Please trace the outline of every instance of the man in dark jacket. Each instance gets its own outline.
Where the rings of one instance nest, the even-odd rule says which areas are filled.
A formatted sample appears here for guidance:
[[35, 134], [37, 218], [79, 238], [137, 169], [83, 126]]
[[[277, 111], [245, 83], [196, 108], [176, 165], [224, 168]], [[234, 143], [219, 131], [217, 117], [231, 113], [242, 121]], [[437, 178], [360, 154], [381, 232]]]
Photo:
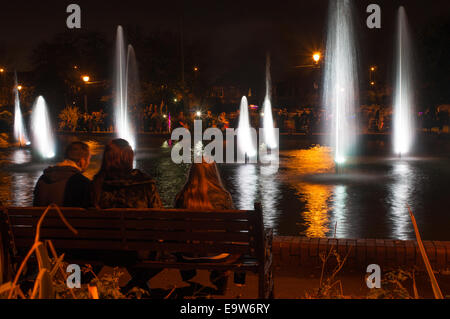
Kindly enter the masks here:
[[73, 142], [66, 149], [64, 160], [56, 165], [47, 168], [37, 182], [34, 191], [34, 195], [33, 206], [47, 206], [54, 203], [60, 206], [69, 207], [82, 207], [86, 208], [92, 206], [91, 193], [91, 181], [82, 174], [89, 165], [90, 161], [90, 155], [89, 146], [82, 142]]

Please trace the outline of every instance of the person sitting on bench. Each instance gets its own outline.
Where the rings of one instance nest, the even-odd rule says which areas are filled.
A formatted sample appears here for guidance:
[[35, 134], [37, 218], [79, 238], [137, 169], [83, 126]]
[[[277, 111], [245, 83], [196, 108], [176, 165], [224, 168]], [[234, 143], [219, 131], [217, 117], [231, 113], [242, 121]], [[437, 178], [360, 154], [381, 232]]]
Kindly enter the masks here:
[[[201, 163], [193, 163], [190, 168], [186, 184], [177, 195], [174, 204], [175, 208], [188, 209], [213, 210], [221, 210], [234, 209], [232, 198], [230, 194], [224, 187], [217, 167], [215, 162], [209, 163], [204, 161]], [[228, 277], [225, 272], [213, 270], [210, 275], [211, 282], [215, 284], [220, 294], [223, 293], [227, 287]], [[202, 259], [206, 261], [221, 260], [227, 258], [230, 254], [225, 253], [214, 256], [208, 256], [204, 257], [183, 255], [181, 253], [178, 257], [185, 262], [190, 260], [195, 261]], [[183, 281], [188, 281], [196, 276], [196, 269], [192, 270], [180, 270]]]
[[[149, 176], [143, 172], [137, 169], [133, 169], [134, 152], [128, 142], [123, 139], [115, 139], [106, 145], [103, 156], [102, 164], [100, 169], [93, 179], [93, 197], [95, 207], [104, 209], [109, 208], [162, 208], [163, 206], [154, 180]], [[126, 267], [132, 278], [124, 289], [125, 292], [136, 286], [149, 291], [148, 282], [149, 279], [159, 273], [163, 269], [133, 269]], [[127, 255], [120, 257], [122, 263], [129, 260], [131, 264], [137, 259], [155, 259], [154, 253], [147, 251], [140, 251], [138, 256], [131, 256]], [[112, 265], [117, 260], [118, 256], [107, 256]]]
[[53, 203], [59, 206], [70, 207], [81, 207], [85, 208], [92, 206], [91, 195], [91, 183], [89, 179], [82, 174], [89, 165], [91, 156], [89, 146], [82, 142], [72, 142], [66, 149], [63, 161], [53, 166], [46, 168], [38, 180], [34, 190], [33, 206], [44, 207]]

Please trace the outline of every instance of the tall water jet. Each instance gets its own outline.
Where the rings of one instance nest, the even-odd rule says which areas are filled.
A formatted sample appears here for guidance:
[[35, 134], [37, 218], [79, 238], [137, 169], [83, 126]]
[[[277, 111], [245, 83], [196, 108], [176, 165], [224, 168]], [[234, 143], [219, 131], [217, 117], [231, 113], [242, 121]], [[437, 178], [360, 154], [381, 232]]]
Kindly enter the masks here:
[[336, 167], [344, 163], [356, 141], [356, 135], [357, 131], [355, 115], [355, 108], [357, 104], [358, 80], [356, 57], [356, 49], [354, 41], [354, 36], [351, 0], [331, 0], [329, 4], [329, 12], [325, 64], [324, 91], [324, 104], [327, 108], [332, 120], [330, 142], [334, 152], [334, 160], [337, 166]]
[[413, 111], [414, 107], [413, 102], [413, 78], [411, 46], [406, 13], [404, 7], [400, 7], [398, 11], [396, 46], [396, 74], [394, 100], [394, 153], [400, 156], [407, 154], [411, 149], [413, 138]]
[[33, 142], [34, 148], [39, 154], [42, 158], [47, 159], [55, 157], [55, 145], [51, 126], [46, 103], [43, 97], [39, 96], [36, 100], [34, 104], [32, 112], [31, 127], [33, 135]]
[[273, 119], [271, 102], [270, 97], [271, 84], [270, 67], [270, 56], [271, 55], [267, 54], [266, 59], [266, 93], [263, 105], [263, 114], [264, 142], [268, 148], [273, 149], [277, 147], [277, 140], [275, 134]]
[[14, 125], [14, 136], [17, 143], [21, 146], [29, 145], [30, 143], [26, 130], [20, 106], [20, 102], [18, 85], [17, 80], [17, 75], [15, 75], [14, 98], [15, 102]]
[[123, 28], [120, 26], [117, 27], [116, 40], [115, 65], [115, 111], [116, 129], [118, 137], [127, 140], [134, 150], [135, 146], [135, 139], [131, 129], [128, 117], [128, 81], [127, 77], [128, 73], [128, 58], [125, 49], [125, 44], [123, 32]]
[[256, 147], [253, 142], [254, 140], [252, 137], [252, 129], [250, 125], [249, 115], [248, 108], [248, 103], [247, 99], [244, 95], [241, 100], [240, 107], [240, 112], [238, 126], [237, 134], [238, 146], [238, 150], [242, 155], [246, 155], [250, 158], [256, 157]]

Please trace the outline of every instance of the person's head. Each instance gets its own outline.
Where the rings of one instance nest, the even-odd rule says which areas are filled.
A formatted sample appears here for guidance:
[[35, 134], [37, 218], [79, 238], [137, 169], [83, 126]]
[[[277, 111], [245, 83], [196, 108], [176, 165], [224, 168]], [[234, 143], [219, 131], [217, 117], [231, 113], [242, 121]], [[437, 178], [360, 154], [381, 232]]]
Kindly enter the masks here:
[[65, 151], [64, 158], [72, 161], [82, 170], [80, 171], [85, 171], [89, 165], [90, 161], [90, 156], [91, 158], [89, 147], [86, 143], [80, 142], [72, 142], [72, 143], [68, 145]]
[[122, 139], [115, 139], [106, 144], [103, 156], [102, 165], [100, 171], [107, 175], [112, 172], [125, 173], [129, 172], [133, 169], [133, 165], [134, 153], [130, 145], [126, 140]]
[[194, 163], [191, 165], [186, 183], [183, 188], [177, 196], [176, 199], [177, 204], [181, 204], [183, 208], [200, 209], [214, 209], [207, 192], [215, 192], [229, 194], [224, 187], [218, 170], [215, 162], [208, 163], [204, 161], [201, 163]]

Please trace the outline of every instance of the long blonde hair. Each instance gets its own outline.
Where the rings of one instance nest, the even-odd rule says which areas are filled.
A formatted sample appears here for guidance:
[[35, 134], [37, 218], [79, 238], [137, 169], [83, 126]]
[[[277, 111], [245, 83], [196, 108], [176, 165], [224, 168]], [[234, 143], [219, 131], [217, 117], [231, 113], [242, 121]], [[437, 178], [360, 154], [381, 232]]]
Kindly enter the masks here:
[[186, 183], [180, 192], [176, 195], [175, 206], [179, 208], [204, 209], [213, 209], [214, 207], [210, 200], [209, 194], [214, 193], [221, 193], [230, 198], [232, 197], [223, 185], [217, 166], [215, 162], [209, 163], [203, 161], [202, 163], [193, 163], [190, 168], [189, 174]]

